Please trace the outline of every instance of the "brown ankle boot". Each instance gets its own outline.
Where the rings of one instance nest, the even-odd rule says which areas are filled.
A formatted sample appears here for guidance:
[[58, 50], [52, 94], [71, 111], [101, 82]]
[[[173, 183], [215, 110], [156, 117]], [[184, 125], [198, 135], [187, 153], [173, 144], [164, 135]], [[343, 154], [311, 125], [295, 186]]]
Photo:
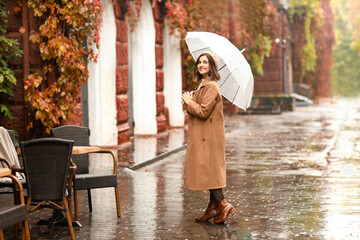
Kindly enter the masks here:
[[215, 223], [219, 224], [220, 223], [224, 223], [228, 218], [229, 214], [235, 215], [234, 214], [237, 212], [233, 206], [224, 199], [219, 203], [219, 206], [220, 218], [215, 221]]
[[209, 203], [207, 208], [203, 216], [201, 217], [196, 218], [195, 220], [199, 222], [204, 222], [210, 220], [210, 219], [219, 215], [218, 204], [216, 203]]

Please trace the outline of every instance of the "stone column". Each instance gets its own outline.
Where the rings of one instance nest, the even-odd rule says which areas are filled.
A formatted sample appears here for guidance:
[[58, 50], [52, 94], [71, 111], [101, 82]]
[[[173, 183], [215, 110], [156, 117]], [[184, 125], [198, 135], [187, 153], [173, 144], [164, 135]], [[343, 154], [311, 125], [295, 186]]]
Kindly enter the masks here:
[[160, 13], [159, 5], [156, 3], [152, 5], [153, 7], [153, 12], [155, 23], [155, 54], [156, 60], [155, 58], [156, 64], [156, 114], [157, 128], [158, 132], [161, 132], [167, 129], [167, 119], [164, 113], [169, 111], [165, 106], [164, 85], [164, 73], [163, 69], [164, 63], [164, 57], [163, 38], [164, 20]]
[[102, 25], [100, 37], [100, 46], [98, 52], [98, 59], [97, 63], [91, 63], [88, 65], [89, 71], [88, 90], [89, 116], [89, 126], [91, 131], [90, 138], [90, 143], [98, 145], [117, 145], [116, 106], [115, 76], [116, 58], [116, 31], [114, 11], [112, 3], [106, 0], [103, 0], [104, 9], [102, 19]]
[[117, 121], [118, 143], [119, 145], [130, 141], [130, 127], [128, 122], [129, 116], [129, 106], [127, 93], [129, 88], [128, 81], [129, 81], [128, 74], [128, 27], [124, 17], [121, 11], [120, 1], [114, 1], [114, 5], [116, 26], [116, 99]]

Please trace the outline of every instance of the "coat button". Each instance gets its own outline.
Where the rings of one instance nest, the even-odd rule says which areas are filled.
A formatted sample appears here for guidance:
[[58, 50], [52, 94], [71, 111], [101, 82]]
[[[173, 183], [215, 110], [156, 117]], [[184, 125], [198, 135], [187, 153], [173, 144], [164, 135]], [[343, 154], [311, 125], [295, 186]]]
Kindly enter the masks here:
[[197, 122], [193, 121], [193, 125], [197, 124], [195, 123]]

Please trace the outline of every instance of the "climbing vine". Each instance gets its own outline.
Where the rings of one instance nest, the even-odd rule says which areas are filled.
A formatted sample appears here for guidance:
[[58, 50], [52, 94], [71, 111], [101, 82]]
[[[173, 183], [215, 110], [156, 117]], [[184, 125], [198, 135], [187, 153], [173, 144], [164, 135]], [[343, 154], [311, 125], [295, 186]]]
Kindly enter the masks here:
[[316, 30], [316, 25], [321, 25], [322, 21], [321, 22], [322, 17], [320, 5], [320, 0], [290, 0], [290, 6], [289, 11], [290, 19], [293, 19], [294, 16], [304, 16], [304, 31], [306, 43], [303, 47], [303, 53], [301, 61], [302, 67], [302, 74], [305, 74], [307, 72], [315, 72], [317, 54], [316, 56], [315, 36]]
[[[28, 7], [33, 9], [34, 14], [40, 23], [39, 29], [30, 32], [30, 40], [38, 45], [40, 54], [43, 64], [24, 80], [25, 100], [29, 105], [30, 114], [37, 120], [41, 121], [48, 134], [51, 129], [72, 116], [74, 112], [74, 108], [77, 103], [77, 98], [80, 85], [86, 81], [88, 77], [87, 63], [90, 61], [96, 61], [97, 57], [92, 48], [99, 48], [99, 33], [100, 29], [102, 8], [100, 0], [28, 0]], [[33, 127], [33, 121], [29, 121], [28, 129]]]
[[6, 36], [7, 28], [8, 24], [8, 20], [7, 20], [9, 12], [6, 7], [7, 4], [5, 0], [0, 0], [0, 114], [10, 119], [14, 119], [9, 109], [8, 104], [10, 99], [13, 95], [13, 87], [17, 82], [13, 71], [10, 66], [11, 66], [11, 62], [22, 56], [22, 52], [18, 46], [19, 44], [17, 40], [11, 39]]
[[242, 0], [237, 2], [237, 9], [240, 9], [236, 19], [240, 24], [237, 30], [240, 39], [235, 44], [240, 49], [245, 48], [247, 49], [244, 54], [247, 55], [254, 74], [259, 75], [263, 75], [263, 65], [265, 57], [269, 57], [272, 46], [272, 40], [274, 37], [274, 33], [278, 23], [277, 16], [277, 9], [273, 4], [265, 0]]
[[[195, 0], [182, 1], [176, 0], [157, 0], [158, 3], [165, 1], [165, 7], [166, 11], [165, 18], [165, 23], [170, 30], [170, 34], [177, 34], [181, 39], [181, 45], [185, 55], [184, 68], [189, 88], [193, 87], [191, 82], [194, 65], [194, 61], [189, 53], [184, 40], [187, 32], [192, 31], [205, 31], [217, 33], [228, 37], [229, 29], [229, 9], [228, 2], [217, 1]], [[240, 22], [239, 27], [235, 30], [239, 38], [230, 40], [240, 49], [246, 48], [245, 56], [249, 59], [250, 63], [255, 74], [263, 74], [262, 66], [264, 61], [264, 57], [269, 55], [271, 49], [274, 30], [277, 24], [277, 14], [276, 7], [265, 0], [236, 0], [237, 15], [230, 21], [235, 21]], [[135, 26], [141, 9], [141, 4], [136, 2], [131, 4], [127, 3], [129, 9], [126, 14], [129, 23], [131, 27]]]
[[[167, 1], [165, 4], [166, 11], [165, 20], [166, 24], [170, 31], [170, 34], [175, 34], [179, 36], [181, 40], [181, 46], [185, 55], [184, 64], [184, 69], [187, 82], [187, 86], [189, 89], [193, 89], [197, 83], [192, 82], [192, 75], [195, 67], [195, 63], [188, 49], [184, 40], [188, 31], [209, 31], [221, 34], [225, 21], [224, 15], [225, 17], [227, 10], [221, 1], [214, 1], [209, 4], [204, 4], [206, 1], [198, 0], [188, 0], [184, 5], [175, 0], [173, 1]], [[204, 17], [205, 13], [211, 13]]]
[[124, 4], [123, 2], [122, 4], [128, 24], [129, 24], [130, 28], [131, 31], [135, 31], [134, 30], [137, 25], [138, 21], [140, 17], [140, 13], [142, 5], [142, 0], [136, 0], [132, 1], [128, 0], [125, 0]]
[[[168, 1], [166, 4], [167, 10], [166, 21], [172, 33], [178, 31], [183, 39], [188, 31], [205, 31], [214, 32], [227, 37], [240, 49], [246, 48], [245, 55], [251, 64], [254, 74], [263, 74], [262, 68], [264, 57], [269, 55], [271, 48], [272, 38], [277, 22], [276, 7], [265, 0], [239, 0], [235, 1], [233, 19], [229, 20], [229, 5], [221, 1], [214, 1], [210, 3], [204, 0], [188, 0], [184, 6], [176, 1]], [[187, 52], [186, 44], [182, 43], [183, 49], [186, 54], [185, 69], [188, 79], [191, 79], [191, 74], [194, 67], [191, 56]], [[237, 38], [229, 36], [229, 22], [236, 21], [238, 26], [235, 30], [235, 34]]]

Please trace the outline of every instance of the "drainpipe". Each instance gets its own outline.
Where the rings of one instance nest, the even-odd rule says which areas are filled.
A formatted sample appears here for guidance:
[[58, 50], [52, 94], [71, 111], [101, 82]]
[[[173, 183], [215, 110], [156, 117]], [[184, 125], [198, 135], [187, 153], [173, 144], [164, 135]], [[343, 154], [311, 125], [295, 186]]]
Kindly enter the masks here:
[[287, 60], [286, 43], [287, 42], [286, 39], [283, 38], [283, 52], [282, 50], [283, 54], [283, 72], [284, 90], [284, 94], [287, 94], [287, 90], [288, 86], [287, 81]]
[[236, 31], [235, 26], [236, 22], [234, 17], [235, 13], [235, 7], [234, 0], [230, 0], [228, 5], [229, 21], [229, 40], [232, 42], [236, 41]]
[[[88, 80], [90, 79], [87, 79], [85, 83], [81, 83], [81, 101], [82, 119], [82, 125], [85, 127], [89, 127], [89, 117], [88, 98]], [[83, 47], [88, 48], [87, 42], [87, 38], [84, 38], [83, 41]], [[85, 63], [87, 63], [87, 57], [85, 57], [84, 60]], [[87, 65], [86, 67], [88, 67]]]
[[284, 20], [285, 10], [284, 8], [280, 9], [282, 10], [281, 22], [282, 26], [282, 44], [281, 42], [282, 47], [283, 69], [283, 90], [284, 94], [287, 94], [288, 90], [287, 92], [288, 85], [287, 82], [287, 54], [286, 50], [287, 41], [284, 35], [284, 27], [285, 23]]
[[[22, 0], [22, 26], [25, 30], [26, 31], [22, 34], [23, 48], [23, 78], [26, 78], [30, 73], [29, 52], [29, 20], [28, 13], [27, 0]], [[26, 127], [28, 124], [28, 109], [25, 103], [24, 104], [24, 120]], [[26, 139], [29, 139], [29, 131], [27, 130], [26, 129], [25, 134]]]

